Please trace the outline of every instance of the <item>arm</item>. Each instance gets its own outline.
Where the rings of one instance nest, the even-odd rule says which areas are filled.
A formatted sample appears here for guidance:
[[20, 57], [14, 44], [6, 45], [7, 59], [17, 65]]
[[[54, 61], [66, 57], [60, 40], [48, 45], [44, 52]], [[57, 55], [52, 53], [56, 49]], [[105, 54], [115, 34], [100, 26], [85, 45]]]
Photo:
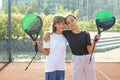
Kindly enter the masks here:
[[43, 40], [46, 42], [50, 40], [50, 35], [53, 33], [47, 32], [46, 32], [43, 37]]
[[49, 56], [50, 49], [48, 48], [43, 48], [37, 41], [33, 41], [33, 45], [35, 45], [37, 42], [37, 47], [39, 51], [43, 53], [43, 54], [47, 56], [48, 54]]
[[92, 54], [94, 51], [96, 44], [100, 38], [100, 35], [95, 35], [94, 40], [91, 45], [90, 47], [88, 44], [87, 49], [89, 54]]
[[[51, 32], [46, 32], [43, 37], [43, 39], [46, 43], [47, 42], [50, 40], [50, 35], [53, 33]], [[63, 35], [67, 38], [68, 33], [69, 35], [70, 30], [64, 30], [63, 33]]]

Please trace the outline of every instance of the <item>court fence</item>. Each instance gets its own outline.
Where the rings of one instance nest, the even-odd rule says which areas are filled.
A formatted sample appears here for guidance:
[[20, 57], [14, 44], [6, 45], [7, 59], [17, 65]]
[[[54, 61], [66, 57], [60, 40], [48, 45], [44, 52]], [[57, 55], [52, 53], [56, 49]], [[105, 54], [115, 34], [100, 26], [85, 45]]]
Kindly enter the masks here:
[[[21, 39], [17, 40], [12, 40], [12, 46], [11, 44], [12, 48], [12, 55], [11, 53], [12, 61], [18, 62], [16, 61], [20, 62], [18, 61], [23, 62], [28, 62], [32, 59], [35, 54], [34, 46], [32, 44], [32, 39]], [[109, 37], [101, 38], [101, 39], [96, 46], [94, 53], [101, 52], [101, 53], [106, 51], [120, 47], [120, 36], [114, 36], [112, 37], [113, 36]], [[0, 40], [0, 62], [5, 62], [9, 61], [9, 56], [8, 47], [9, 43], [8, 45], [8, 40]], [[39, 52], [38, 51], [36, 58], [35, 57], [34, 61], [44, 61], [46, 60], [46, 56]], [[68, 44], [67, 46], [66, 55], [66, 61], [71, 61], [72, 57], [72, 53], [70, 48]], [[38, 40], [41, 45], [42, 45], [42, 40]], [[114, 32], [111, 32], [111, 34], [114, 34]], [[105, 34], [108, 32], [104, 33]]]

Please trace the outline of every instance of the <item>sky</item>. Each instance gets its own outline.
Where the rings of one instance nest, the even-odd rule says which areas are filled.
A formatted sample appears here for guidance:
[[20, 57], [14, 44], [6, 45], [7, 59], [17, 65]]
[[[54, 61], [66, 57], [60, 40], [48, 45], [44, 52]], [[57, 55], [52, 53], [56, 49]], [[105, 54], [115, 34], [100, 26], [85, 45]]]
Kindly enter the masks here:
[[2, 0], [0, 0], [0, 8], [2, 5]]

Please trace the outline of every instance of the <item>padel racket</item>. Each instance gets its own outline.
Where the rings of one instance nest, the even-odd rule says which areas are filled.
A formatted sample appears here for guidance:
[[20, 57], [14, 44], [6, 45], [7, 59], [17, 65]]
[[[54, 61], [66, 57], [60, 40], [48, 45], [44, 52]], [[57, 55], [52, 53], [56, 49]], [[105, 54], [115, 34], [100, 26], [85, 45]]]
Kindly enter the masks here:
[[98, 34], [102, 34], [100, 33], [111, 28], [115, 23], [115, 16], [111, 13], [107, 11], [103, 10], [101, 11], [99, 11], [96, 16], [96, 23], [98, 31]]
[[[96, 21], [95, 19], [96, 22], [98, 33], [99, 34], [103, 33], [102, 32], [107, 30], [111, 28], [115, 23], [115, 16], [111, 13], [105, 10], [101, 10], [103, 11], [99, 11], [96, 16]], [[94, 54], [91, 54], [90, 61], [91, 63], [92, 55]], [[97, 40], [97, 39], [96, 38], [96, 40]], [[95, 45], [94, 44], [94, 46], [95, 46]]]
[[[41, 30], [43, 22], [42, 21], [41, 17], [35, 14], [29, 14], [25, 16], [22, 20], [22, 29], [31, 37], [33, 41], [36, 41]], [[35, 48], [36, 54], [35, 55], [28, 65], [25, 69], [26, 71], [27, 69], [32, 62], [36, 55], [38, 50], [37, 45], [37, 44], [36, 42]]]

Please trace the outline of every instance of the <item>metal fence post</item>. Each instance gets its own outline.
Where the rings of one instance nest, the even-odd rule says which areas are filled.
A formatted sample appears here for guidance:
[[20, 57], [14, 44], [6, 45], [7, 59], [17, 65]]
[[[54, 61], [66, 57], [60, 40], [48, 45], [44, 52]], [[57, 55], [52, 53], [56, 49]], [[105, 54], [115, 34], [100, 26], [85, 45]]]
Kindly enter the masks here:
[[11, 0], [8, 0], [8, 50], [9, 58], [9, 62], [12, 62], [12, 33], [11, 20]]

